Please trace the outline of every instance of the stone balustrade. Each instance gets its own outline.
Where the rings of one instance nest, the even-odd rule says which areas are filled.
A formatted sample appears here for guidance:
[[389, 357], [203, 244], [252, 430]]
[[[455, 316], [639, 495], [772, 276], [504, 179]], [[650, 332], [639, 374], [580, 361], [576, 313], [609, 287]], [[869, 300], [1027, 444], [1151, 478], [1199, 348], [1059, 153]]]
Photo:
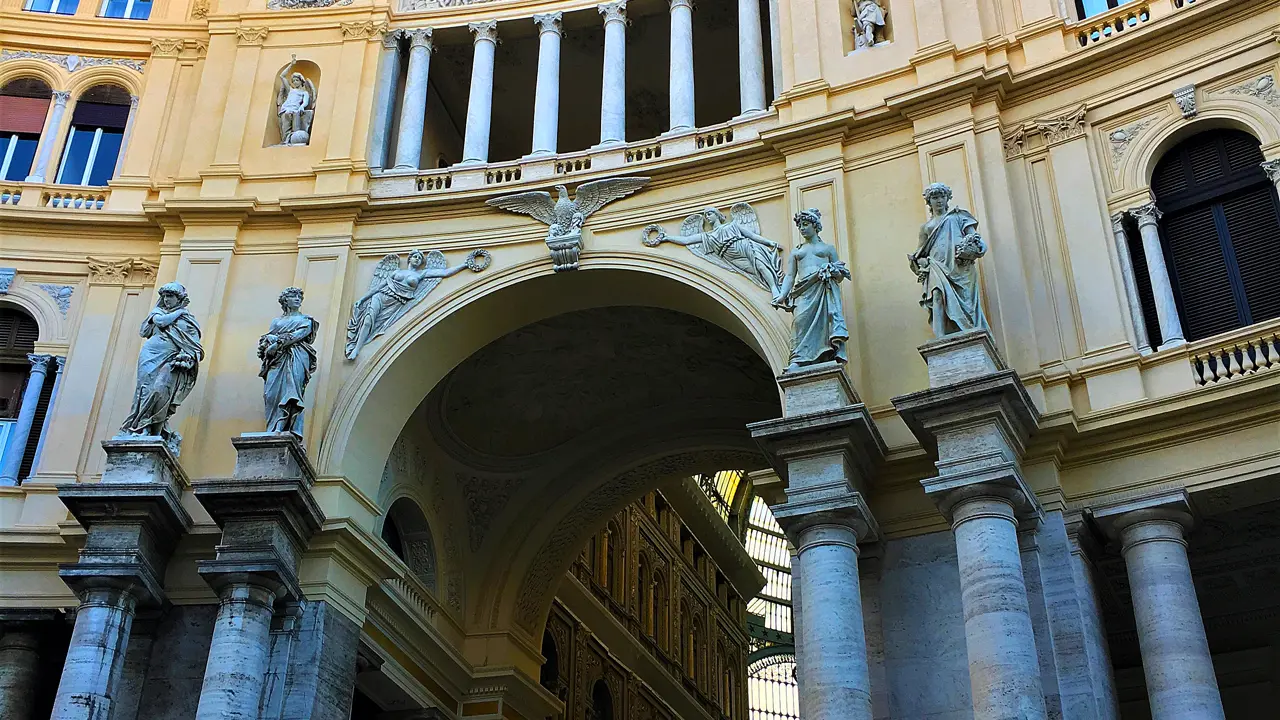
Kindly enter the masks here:
[[1079, 23], [1074, 28], [1077, 41], [1082, 48], [1116, 37], [1129, 29], [1147, 23], [1151, 18], [1151, 11], [1146, 2], [1128, 4], [1112, 12], [1095, 16]]
[[54, 190], [47, 191], [42, 194], [41, 206], [53, 209], [76, 210], [90, 210], [99, 211], [105, 209], [109, 195], [109, 189], [76, 189]]
[[1272, 321], [1261, 325], [1255, 324], [1239, 331], [1195, 344], [1189, 348], [1189, 359], [1195, 383], [1200, 386], [1212, 385], [1280, 368], [1280, 322]]
[[21, 185], [0, 185], [0, 206], [6, 205], [17, 206], [21, 200], [23, 191]]
[[429, 590], [411, 574], [406, 566], [402, 576], [384, 580], [382, 584], [384, 589], [389, 596], [400, 601], [404, 605], [416, 611], [416, 617], [426, 625], [430, 625], [439, 612], [439, 607]]

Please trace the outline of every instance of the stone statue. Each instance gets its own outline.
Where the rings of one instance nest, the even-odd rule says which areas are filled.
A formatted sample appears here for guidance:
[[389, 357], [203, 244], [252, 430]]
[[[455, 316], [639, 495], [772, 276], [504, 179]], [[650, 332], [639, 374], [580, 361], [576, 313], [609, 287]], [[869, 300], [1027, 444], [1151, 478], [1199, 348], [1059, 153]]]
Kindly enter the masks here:
[[316, 99], [316, 89], [313, 83], [300, 72], [291, 72], [296, 65], [296, 55], [292, 55], [291, 63], [279, 75], [280, 84], [277, 96], [277, 111], [280, 134], [280, 145], [308, 145], [310, 139]]
[[582, 184], [576, 190], [575, 196], [571, 201], [566, 185], [557, 185], [558, 200], [553, 201], [549, 193], [541, 191], [528, 192], [495, 198], [486, 201], [488, 205], [510, 211], [529, 215], [549, 226], [546, 242], [551, 251], [555, 272], [577, 270], [581, 248], [581, 229], [586, 218], [610, 202], [631, 195], [650, 181], [647, 177], [609, 178]]
[[192, 389], [197, 379], [199, 362], [203, 359], [203, 349], [200, 343], [201, 330], [194, 316], [186, 309], [189, 301], [185, 287], [173, 281], [159, 288], [157, 305], [150, 312], [141, 324], [140, 335], [145, 338], [139, 355], [136, 386], [130, 413], [121, 427], [121, 436], [153, 436], [162, 438], [176, 456], [182, 437], [168, 427], [168, 421]]
[[855, 35], [855, 47], [861, 49], [876, 44], [876, 34], [882, 31], [886, 24], [886, 12], [878, 0], [859, 0], [853, 9], [856, 27], [854, 31]]
[[353, 361], [365, 344], [382, 333], [439, 284], [442, 279], [453, 276], [465, 268], [478, 273], [490, 266], [491, 255], [485, 249], [472, 250], [463, 263], [450, 267], [442, 253], [434, 249], [426, 253], [416, 249], [408, 255], [408, 268], [401, 268], [399, 255], [387, 254], [375, 268], [368, 292], [354, 303], [347, 329], [346, 358]]
[[975, 261], [985, 255], [988, 247], [977, 231], [978, 222], [967, 210], [948, 207], [953, 193], [944, 183], [933, 183], [923, 193], [932, 217], [920, 228], [919, 248], [908, 256], [911, 268], [922, 285], [921, 305], [927, 309], [934, 334], [938, 337], [966, 330], [988, 327], [982, 306], [977, 267]]
[[780, 245], [760, 235], [759, 220], [754, 209], [748, 203], [736, 203], [730, 209], [731, 220], [715, 208], [709, 207], [686, 218], [682, 224], [679, 236], [669, 236], [659, 225], [648, 225], [642, 231], [642, 241], [646, 246], [656, 247], [665, 241], [686, 247], [694, 254], [721, 267], [742, 275], [772, 294], [777, 295], [782, 281]]
[[848, 267], [839, 258], [835, 247], [823, 241], [819, 235], [822, 228], [820, 210], [808, 209], [794, 215], [794, 221], [805, 242], [792, 252], [782, 284], [772, 301], [773, 305], [793, 313], [793, 342], [788, 370], [796, 370], [804, 366], [830, 361], [847, 362], [846, 344], [848, 333], [839, 286], [840, 281], [852, 278]]
[[308, 383], [317, 366], [317, 354], [313, 345], [320, 324], [312, 317], [299, 311], [304, 295], [300, 288], [288, 287], [279, 294], [278, 300], [283, 314], [272, 320], [268, 332], [259, 339], [257, 353], [261, 361], [260, 377], [265, 380], [264, 397], [266, 428], [267, 432], [290, 432], [301, 437], [303, 426], [304, 394]]

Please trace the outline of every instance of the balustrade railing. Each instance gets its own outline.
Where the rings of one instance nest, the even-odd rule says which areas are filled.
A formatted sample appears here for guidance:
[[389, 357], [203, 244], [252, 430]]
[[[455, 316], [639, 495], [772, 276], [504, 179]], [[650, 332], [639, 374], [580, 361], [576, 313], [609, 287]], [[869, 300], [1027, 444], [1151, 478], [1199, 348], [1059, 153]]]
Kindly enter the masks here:
[[17, 186], [4, 185], [0, 185], [0, 205], [10, 205], [14, 206], [18, 205], [21, 200], [22, 194], [22, 188]]
[[55, 209], [90, 210], [101, 210], [105, 208], [108, 196], [107, 191], [96, 190], [72, 190], [64, 191], [60, 190], [44, 192], [42, 198], [42, 206]]
[[429, 624], [436, 616], [438, 609], [428, 590], [421, 583], [411, 576], [383, 579], [383, 585], [391, 595], [419, 612], [423, 621]]
[[567, 174], [591, 169], [592, 162], [590, 157], [580, 157], [578, 158], [567, 158], [556, 162], [555, 170], [556, 174]]
[[1077, 24], [1074, 30], [1080, 47], [1087, 47], [1117, 36], [1130, 29], [1146, 23], [1151, 19], [1151, 11], [1147, 2], [1131, 3], [1106, 13], [1100, 14]]
[[1190, 357], [1193, 378], [1197, 385], [1205, 386], [1238, 379], [1259, 373], [1272, 371], [1280, 368], [1280, 323], [1269, 323], [1267, 329], [1260, 331], [1255, 327], [1249, 335], [1213, 342], [1199, 348], [1193, 348]]

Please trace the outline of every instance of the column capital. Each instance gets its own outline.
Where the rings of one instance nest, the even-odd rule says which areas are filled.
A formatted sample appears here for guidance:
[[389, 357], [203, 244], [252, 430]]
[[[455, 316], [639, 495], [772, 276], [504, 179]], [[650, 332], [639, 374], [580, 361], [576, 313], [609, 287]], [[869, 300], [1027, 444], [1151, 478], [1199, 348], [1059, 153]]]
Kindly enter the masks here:
[[1130, 210], [1129, 211], [1136, 219], [1140, 227], [1147, 225], [1156, 225], [1163, 216], [1163, 212], [1158, 208], [1155, 202], [1150, 202]]
[[388, 29], [383, 31], [381, 41], [384, 48], [391, 50], [398, 48], [400, 40], [405, 37], [405, 32], [401, 29]]
[[875, 542], [880, 538], [879, 526], [860, 492], [852, 491], [838, 484], [825, 493], [805, 493], [804, 497], [789, 498], [787, 502], [775, 505], [771, 509], [798, 554], [816, 545], [833, 544], [848, 544], [841, 537], [842, 531], [851, 531], [854, 535], [854, 548], [858, 543]]
[[49, 361], [54, 357], [50, 354], [32, 353], [28, 353], [27, 358], [32, 366], [32, 371], [47, 372]]
[[670, 11], [680, 7], [688, 8], [692, 12], [694, 5], [692, 0], [669, 0]]
[[468, 29], [474, 34], [474, 42], [489, 41], [495, 43], [499, 42], [499, 37], [497, 31], [497, 20], [487, 20], [476, 22], [468, 23]]
[[69, 100], [71, 95], [70, 91], [54, 91], [52, 95], [55, 105], [64, 107]]
[[1178, 524], [1183, 532], [1189, 531], [1194, 523], [1194, 516], [1187, 492], [1182, 488], [1136, 499], [1130, 499], [1087, 509], [1089, 513], [1108, 537], [1115, 539], [1123, 537], [1126, 529], [1145, 522], [1159, 521]]
[[551, 13], [537, 14], [533, 15], [533, 20], [540, 33], [553, 33], [560, 36], [564, 35], [563, 34], [562, 22], [563, 12], [556, 11]]
[[56, 370], [59, 374], [63, 371], [65, 364], [66, 360], [66, 356], [55, 356], [55, 361], [57, 366]]
[[1113, 232], [1118, 233], [1124, 232], [1123, 223], [1128, 211], [1121, 211], [1111, 215], [1111, 220]]
[[1260, 165], [1271, 181], [1275, 182], [1280, 181], [1280, 159], [1273, 159], [1262, 162]]
[[428, 51], [432, 49], [433, 35], [433, 28], [426, 27], [401, 30], [400, 32], [409, 39], [411, 48], [425, 47]]
[[605, 25], [611, 22], [626, 22], [627, 18], [626, 14], [627, 6], [626, 0], [618, 0], [614, 2], [604, 3], [597, 6], [598, 11], [603, 17]]

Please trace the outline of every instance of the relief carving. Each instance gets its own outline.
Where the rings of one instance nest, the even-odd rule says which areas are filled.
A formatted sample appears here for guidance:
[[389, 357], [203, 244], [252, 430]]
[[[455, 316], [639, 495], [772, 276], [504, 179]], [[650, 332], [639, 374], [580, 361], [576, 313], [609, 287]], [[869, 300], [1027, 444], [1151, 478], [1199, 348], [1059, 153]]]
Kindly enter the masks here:
[[775, 295], [779, 290], [782, 280], [780, 244], [761, 236], [757, 212], [748, 203], [740, 202], [730, 208], [731, 220], [713, 206], [685, 218], [678, 235], [672, 236], [656, 224], [647, 225], [642, 231], [642, 243], [649, 247], [656, 247], [665, 242], [681, 245], [700, 258], [750, 279], [755, 284]]

